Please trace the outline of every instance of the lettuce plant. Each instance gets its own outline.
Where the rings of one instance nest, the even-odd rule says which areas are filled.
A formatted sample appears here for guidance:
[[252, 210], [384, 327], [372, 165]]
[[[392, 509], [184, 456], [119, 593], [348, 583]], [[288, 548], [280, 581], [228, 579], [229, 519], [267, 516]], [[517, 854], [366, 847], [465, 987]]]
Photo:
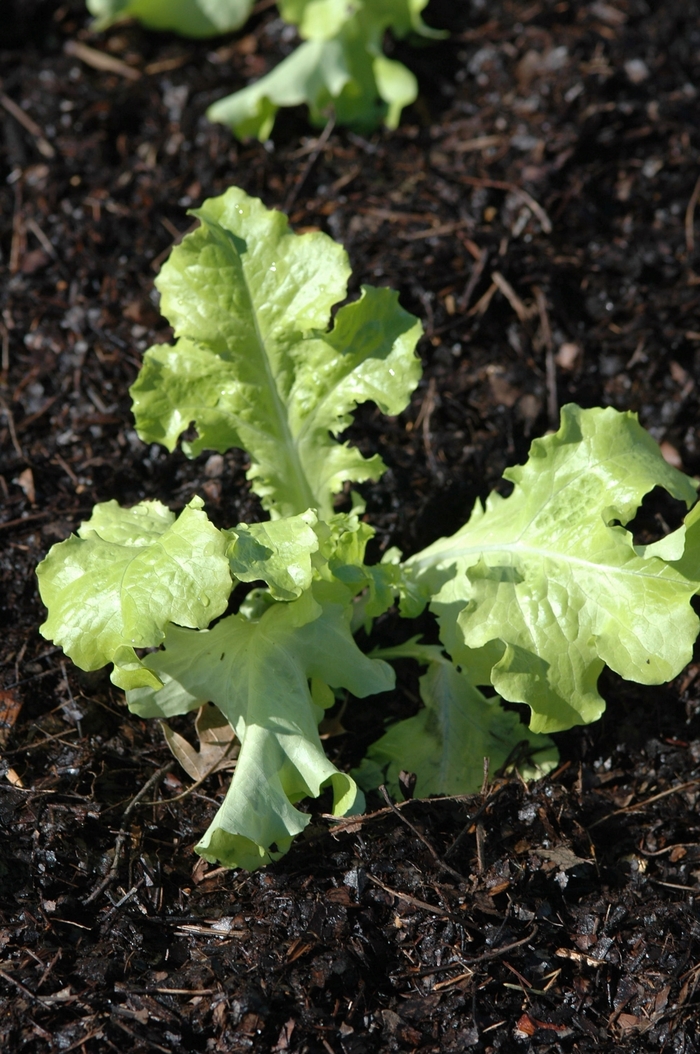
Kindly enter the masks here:
[[[279, 0], [280, 16], [297, 27], [303, 43], [266, 76], [213, 104], [206, 113], [211, 121], [228, 125], [239, 139], [252, 136], [265, 140], [270, 136], [279, 107], [307, 104], [313, 124], [323, 124], [332, 112], [337, 122], [367, 133], [383, 122], [390, 128], [397, 128], [403, 108], [417, 99], [418, 87], [415, 77], [402, 63], [388, 58], [383, 51], [383, 38], [388, 29], [399, 39], [411, 32], [435, 39], [444, 35], [424, 24], [420, 14], [429, 0]], [[96, 29], [128, 17], [136, 18], [149, 28], [173, 30], [185, 36], [206, 37], [243, 26], [252, 8], [254, 0], [87, 0], [89, 10], [96, 16]]]
[[[699, 624], [689, 602], [699, 587], [700, 516], [695, 505], [680, 528], [652, 546], [638, 546], [627, 528], [645, 494], [659, 485], [692, 508], [696, 495], [694, 482], [665, 462], [632, 413], [566, 406], [558, 433], [534, 441], [527, 463], [507, 471], [514, 491], [477, 504], [464, 528], [405, 560], [393, 549], [377, 565], [365, 562], [365, 547], [373, 534], [358, 499], [350, 512], [334, 512], [334, 498], [345, 484], [377, 479], [385, 466], [338, 439], [359, 403], [370, 400], [392, 416], [404, 409], [422, 371], [414, 350], [422, 328], [391, 290], [364, 286], [358, 299], [344, 303], [349, 269], [345, 251], [322, 233], [293, 234], [283, 216], [235, 188], [195, 212], [201, 226], [173, 250], [157, 281], [164, 313], [174, 326], [175, 344], [151, 347], [131, 392], [140, 437], [189, 454], [242, 446], [250, 457], [249, 479], [270, 519], [218, 530], [196, 496], [178, 516], [154, 500], [126, 510], [113, 501], [99, 504], [75, 536], [53, 547], [38, 569], [41, 594], [50, 614], [41, 630], [87, 671], [109, 664], [134, 714], [165, 720], [213, 704], [220, 714], [197, 719], [221, 745], [213, 757], [235, 767], [230, 789], [196, 851], [227, 866], [253, 868], [281, 856], [310, 819], [296, 804], [331, 787], [336, 816], [363, 809], [363, 792], [384, 781], [398, 796], [401, 769], [416, 773], [416, 794], [476, 792], [488, 756], [492, 772], [513, 763], [526, 778], [549, 772], [558, 755], [547, 734], [597, 719], [605, 706], [596, 685], [604, 665], [641, 684], [659, 683], [675, 676], [690, 659]], [[424, 709], [388, 728], [353, 775], [338, 771], [323, 751], [318, 724], [341, 690], [362, 697], [387, 691], [395, 684], [391, 660], [410, 657], [426, 668], [420, 683]], [[404, 645], [363, 654], [353, 637], [394, 604], [409, 621], [428, 605], [438, 621], [440, 644], [426, 644], [408, 634]], [[485, 699], [478, 686], [493, 686], [501, 698], [530, 708], [530, 728], [496, 698]], [[235, 613], [226, 613], [232, 588], [246, 582], [250, 588]]]
[[363, 132], [372, 131], [382, 120], [391, 129], [398, 127], [402, 109], [417, 99], [418, 86], [414, 75], [401, 63], [386, 56], [382, 49], [384, 34], [389, 29], [399, 39], [412, 31], [427, 37], [439, 37], [443, 34], [429, 28], [419, 16], [428, 0], [279, 0], [280, 12], [286, 20], [297, 25], [303, 43], [268, 74], [249, 86], [213, 104], [206, 113], [210, 120], [228, 125], [237, 137], [255, 136], [263, 140], [270, 137], [278, 107], [307, 104], [313, 124], [323, 124], [332, 112], [339, 123]]
[[246, 21], [252, 9], [254, 0], [87, 0], [88, 9], [96, 18], [96, 28], [101, 29], [127, 18], [136, 18], [149, 28], [160, 30], [170, 30], [189, 37], [208, 37], [240, 28]]

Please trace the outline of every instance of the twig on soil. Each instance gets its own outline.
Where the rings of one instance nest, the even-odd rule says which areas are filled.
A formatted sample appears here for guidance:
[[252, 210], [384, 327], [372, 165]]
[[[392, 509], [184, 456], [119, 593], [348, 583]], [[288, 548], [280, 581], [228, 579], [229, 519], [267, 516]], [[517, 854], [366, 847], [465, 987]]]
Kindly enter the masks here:
[[378, 789], [391, 809], [398, 817], [416, 836], [426, 847], [438, 866], [450, 874], [460, 882], [466, 881], [466, 877], [454, 869], [441, 858], [435, 849], [425, 837], [399, 810], [391, 800], [385, 786], [381, 785]]
[[504, 295], [517, 315], [519, 320], [522, 324], [526, 324], [532, 316], [532, 312], [523, 302], [511, 285], [499, 271], [494, 270], [491, 275], [492, 281], [496, 283], [500, 292]]
[[115, 73], [129, 80], [135, 81], [141, 79], [141, 72], [116, 57], [86, 45], [81, 42], [69, 39], [64, 44], [64, 53], [82, 61], [87, 65], [99, 71]]
[[426, 239], [432, 237], [438, 237], [454, 233], [459, 230], [466, 228], [471, 231], [474, 226], [473, 220], [464, 219], [443, 224], [415, 232], [398, 232], [396, 236], [405, 241], [412, 241]]
[[526, 944], [534, 938], [538, 931], [538, 926], [534, 924], [529, 933], [523, 938], [502, 947], [488, 951], [476, 957], [471, 957], [464, 960], [467, 965], [503, 956], [516, 948]]
[[129, 833], [125, 828], [125, 824], [132, 812], [150, 789], [176, 765], [174, 759], [163, 766], [147, 780], [141, 789], [131, 800], [124, 811], [122, 818], [122, 823], [115, 842], [114, 857], [108, 873], [85, 899], [83, 903], [87, 905], [96, 899], [111, 883], [116, 877], [120, 863], [121, 855]]
[[24, 127], [34, 138], [39, 152], [44, 158], [51, 159], [55, 157], [55, 150], [45, 137], [41, 128], [26, 112], [4, 93], [0, 91], [0, 105]]
[[471, 317], [474, 315], [479, 314], [484, 315], [494, 295], [498, 289], [496, 282], [492, 282], [488, 289], [476, 303], [473, 307], [466, 312], [466, 317]]
[[467, 310], [472, 296], [483, 273], [488, 260], [488, 251], [483, 249], [479, 258], [475, 264], [464, 291], [457, 304], [459, 311], [463, 312]]
[[311, 171], [327, 142], [335, 126], [335, 115], [332, 113], [323, 130], [317, 140], [315, 146], [306, 163], [301, 173], [292, 186], [283, 206], [283, 210], [288, 214]]
[[[200, 223], [198, 219], [186, 230], [181, 232], [166, 218], [162, 218], [161, 223], [172, 237], [173, 241], [152, 260], [150, 265], [152, 270], [158, 271], [160, 266], [170, 253], [175, 246], [179, 245], [186, 236], [194, 231], [199, 227]], [[100, 330], [95, 330], [101, 337], [102, 335]]]
[[142, 877], [130, 890], [121, 897], [103, 917], [100, 924], [100, 932], [105, 933], [108, 929], [113, 917], [116, 913], [144, 884], [146, 878]]
[[[3, 398], [0, 395], [0, 411], [5, 417], [13, 446], [18, 456], [22, 461], [26, 462], [27, 460], [18, 439], [14, 418], [12, 411]], [[22, 517], [18, 520], [12, 521], [8, 521], [0, 526], [3, 527], [13, 523], [21, 522]], [[52, 515], [52, 513], [42, 513], [32, 514], [33, 519], [39, 516]], [[27, 519], [32, 517], [23, 517]]]
[[41, 959], [37, 958], [40, 963], [45, 966], [40, 978], [37, 984], [37, 988], [41, 988], [47, 978], [56, 964], [62, 957], [62, 950], [60, 947], [51, 959], [48, 964], [44, 964]]
[[463, 957], [459, 963], [449, 963], [441, 967], [436, 967], [395, 975], [395, 979], [411, 978], [424, 976], [459, 966], [468, 967], [476, 963], [500, 957], [529, 942], [537, 935], [538, 927], [535, 923], [526, 936], [516, 941], [502, 947], [490, 950], [473, 957]]
[[217, 759], [209, 770], [198, 780], [179, 794], [169, 798], [156, 799], [143, 802], [144, 805], [151, 806], [159, 806], [168, 805], [186, 799], [204, 783], [217, 769], [222, 760], [227, 757], [230, 751], [237, 742], [233, 739], [230, 745], [222, 757]]
[[143, 72], [148, 76], [154, 76], [178, 69], [187, 64], [192, 60], [190, 54], [181, 54], [150, 63], [144, 67]]
[[547, 406], [549, 426], [553, 431], [558, 427], [559, 411], [557, 389], [556, 364], [554, 354], [554, 347], [545, 294], [539, 286], [532, 286], [540, 318], [541, 335], [545, 350], [547, 401]]
[[449, 919], [458, 924], [466, 929], [470, 929], [481, 936], [481, 931], [475, 926], [469, 923], [463, 918], [447, 909], [429, 903], [387, 886], [368, 871], [366, 874], [367, 879], [390, 895], [412, 906], [428, 912], [432, 914], [436, 914]]
[[98, 1027], [74, 1042], [69, 1046], [63, 1049], [62, 1054], [70, 1054], [70, 1052], [81, 1047], [85, 1050], [85, 1044], [93, 1038], [97, 1038], [108, 1044], [111, 1049], [116, 1050], [117, 1048], [104, 1036], [102, 1027]]
[[[0, 522], [0, 531], [10, 528], [19, 526], [36, 520], [55, 516], [55, 510], [46, 510], [46, 511], [34, 513], [8, 521]], [[26, 683], [24, 681], [16, 683]], [[48, 672], [56, 672], [54, 671], [45, 671]]]
[[410, 971], [403, 974], [394, 975], [395, 979], [426, 977], [434, 975], [452, 969], [465, 968], [465, 963], [461, 960], [455, 960], [450, 962], [434, 966], [422, 968], [417, 968], [413, 971]]
[[552, 232], [552, 224], [546, 212], [530, 194], [515, 184], [509, 182], [465, 175], [456, 177], [459, 181], [473, 186], [504, 190], [521, 199], [537, 217], [544, 232], [548, 234]]
[[696, 894], [700, 891], [700, 887], [696, 886], [692, 887], [691, 886], [665, 882], [661, 880], [650, 878], [649, 880], [652, 884], [667, 888], [690, 892]]
[[145, 1037], [138, 1035], [124, 1023], [115, 1016], [121, 1009], [118, 1005], [112, 1007], [112, 1014], [111, 1021], [139, 1044], [145, 1043], [147, 1046], [164, 1054], [171, 1054], [172, 1048], [166, 1048]]
[[39, 1003], [46, 1008], [52, 1008], [52, 1002], [34, 993], [24, 985], [2, 969], [0, 969], [0, 976], [18, 989], [29, 998]]
[[34, 235], [40, 243], [45, 252], [53, 259], [57, 259], [57, 253], [55, 248], [50, 240], [34, 219], [30, 217], [26, 221], [26, 226]]
[[452, 152], [459, 154], [480, 151], [492, 147], [501, 145], [505, 138], [501, 135], [482, 135], [458, 143], [452, 148]]
[[[62, 741], [67, 737], [73, 735], [78, 731], [77, 728], [73, 728], [68, 731], [52, 735], [46, 735], [41, 729], [37, 729], [45, 735], [44, 739], [33, 742], [25, 746], [2, 751], [3, 757], [27, 753], [33, 750], [46, 746], [52, 742], [57, 740]], [[58, 671], [51, 670], [44, 673], [58, 673]], [[35, 675], [36, 678], [43, 675]]]
[[695, 247], [694, 230], [694, 215], [696, 206], [700, 196], [700, 176], [695, 185], [687, 206], [685, 216], [685, 231], [686, 247], [689, 254], [693, 253]]
[[422, 427], [423, 442], [428, 462], [433, 472], [440, 471], [436, 460], [432, 445], [432, 438], [430, 428], [430, 421], [437, 404], [435, 379], [431, 378], [417, 417], [415, 423], [414, 428]]
[[12, 235], [9, 260], [9, 270], [12, 275], [16, 274], [20, 269], [26, 249], [26, 227], [24, 219], [22, 196], [22, 182], [19, 178], [13, 185], [14, 199], [14, 208], [12, 220]]
[[432, 990], [433, 992], [445, 989], [462, 981], [468, 980], [473, 977], [474, 971], [470, 969], [452, 978], [446, 979], [432, 986]]
[[415, 804], [431, 805], [438, 802], [461, 802], [473, 800], [476, 795], [470, 794], [459, 794], [455, 795], [445, 795], [426, 798], [411, 798], [402, 802], [394, 803], [393, 808], [386, 807], [367, 813], [340, 819], [332, 814], [321, 814], [321, 818], [330, 821], [333, 825], [331, 832], [333, 834], [348, 832], [355, 833], [365, 822], [376, 819], [385, 818], [393, 812]]
[[696, 848], [700, 847], [700, 843], [674, 843], [676, 844], [666, 846], [656, 851], [646, 851], [640, 845], [637, 850], [641, 855], [650, 858], [657, 857], [673, 851], [673, 850], [678, 849]]
[[445, 852], [445, 857], [452, 855], [461, 844], [463, 840], [482, 816], [488, 807], [502, 792], [507, 784], [503, 784], [488, 795], [474, 814], [468, 820], [459, 834], [450, 845]]
[[589, 829], [599, 825], [616, 816], [637, 811], [656, 801], [672, 794], [681, 792], [694, 786], [700, 785], [700, 779], [695, 779], [673, 787], [669, 788], [657, 794], [638, 803], [620, 808], [612, 812], [607, 814], [589, 825]]
[[3, 374], [8, 374], [10, 362], [9, 357], [9, 332], [8, 328], [4, 323], [0, 321], [1, 352], [0, 361], [0, 369]]
[[176, 995], [198, 996], [214, 994], [219, 990], [215, 988], [182, 988], [172, 987], [138, 987], [138, 988], [128, 988], [128, 995], [137, 994], [148, 994], [155, 993], [159, 994]]

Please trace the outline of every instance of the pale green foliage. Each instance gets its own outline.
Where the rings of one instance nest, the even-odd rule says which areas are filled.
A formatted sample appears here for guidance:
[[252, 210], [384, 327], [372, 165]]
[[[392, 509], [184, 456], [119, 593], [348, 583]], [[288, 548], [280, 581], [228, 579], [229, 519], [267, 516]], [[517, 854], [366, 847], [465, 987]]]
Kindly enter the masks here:
[[438, 38], [444, 34], [427, 26], [422, 19], [421, 14], [429, 0], [279, 0], [280, 13], [284, 19], [299, 26], [300, 35], [306, 39], [328, 39], [340, 30], [346, 21], [364, 9], [376, 24], [391, 28], [397, 36], [402, 37], [412, 30], [424, 36]]
[[210, 120], [227, 124], [239, 138], [254, 136], [264, 140], [270, 136], [279, 106], [308, 105], [312, 122], [322, 125], [332, 113], [338, 122], [364, 132], [374, 129], [382, 120], [390, 128], [397, 128], [404, 107], [416, 100], [418, 88], [414, 75], [401, 63], [387, 58], [382, 51], [384, 33], [389, 29], [399, 38], [411, 31], [433, 37], [443, 35], [427, 27], [420, 16], [428, 0], [288, 0], [280, 4], [280, 12], [288, 21], [298, 24], [303, 43], [268, 74], [258, 81], [212, 105], [207, 112]]
[[[596, 683], [604, 665], [645, 685], [673, 678], [690, 658], [699, 623], [688, 602], [700, 586], [700, 505], [676, 532], [648, 546], [635, 546], [629, 525], [645, 494], [657, 486], [691, 506], [696, 484], [668, 464], [632, 414], [564, 407], [560, 431], [533, 443], [528, 462], [505, 473], [515, 488], [507, 499], [494, 493], [462, 529], [403, 562], [395, 549], [372, 567], [364, 559], [373, 532], [356, 495], [352, 512], [333, 514], [333, 498], [345, 482], [377, 478], [384, 465], [335, 440], [358, 403], [371, 399], [387, 414], [403, 409], [421, 373], [413, 350], [421, 327], [389, 290], [364, 287], [361, 298], [339, 309], [329, 330], [330, 310], [344, 299], [349, 270], [344, 251], [323, 234], [293, 235], [283, 216], [233, 188], [198, 211], [202, 226], [177, 248], [158, 279], [164, 313], [174, 325], [176, 344], [151, 348], [132, 392], [139, 434], [172, 450], [193, 423], [198, 436], [182, 445], [187, 454], [242, 446], [250, 455], [249, 478], [273, 519], [217, 531], [195, 498], [177, 517], [156, 501], [123, 510], [114, 501], [98, 506], [76, 536], [54, 547], [38, 570], [41, 594], [50, 611], [42, 630], [86, 670], [114, 662], [113, 681], [130, 690], [129, 705], [138, 715], [166, 720], [213, 702], [223, 716], [200, 714], [201, 749], [197, 752], [171, 729], [168, 741], [197, 776], [237, 758], [231, 788], [197, 851], [228, 866], [254, 867], [280, 856], [309, 821], [294, 805], [331, 785], [337, 816], [363, 808], [354, 778], [337, 770], [322, 750], [317, 723], [340, 689], [362, 696], [389, 690], [394, 674], [383, 659], [412, 658], [429, 667], [421, 681], [422, 711], [386, 730], [356, 774], [365, 789], [384, 781], [398, 794], [401, 769], [416, 772], [418, 794], [477, 792], [487, 756], [492, 774], [512, 764], [527, 778], [550, 771], [557, 751], [543, 733], [590, 721], [603, 711]], [[442, 646], [410, 643], [365, 657], [352, 637], [398, 601], [403, 617], [415, 617], [428, 602], [439, 621]], [[299, 18], [331, 21], [339, 14], [333, 0], [286, 0]], [[492, 684], [503, 698], [531, 708], [530, 730], [475, 686]], [[234, 582], [265, 584], [248, 592], [235, 614], [206, 629], [226, 608]]]
[[[433, 38], [445, 35], [425, 25], [420, 15], [429, 0], [281, 0], [279, 6], [282, 17], [299, 27], [302, 44], [266, 76], [213, 104], [207, 112], [210, 120], [228, 125], [239, 138], [254, 136], [264, 140], [270, 136], [279, 107], [307, 104], [312, 122], [323, 124], [332, 113], [338, 122], [367, 133], [383, 121], [390, 129], [398, 126], [403, 108], [415, 101], [419, 89], [415, 77], [402, 63], [387, 58], [382, 51], [384, 33], [390, 29], [397, 38], [410, 32]], [[87, 0], [88, 9], [96, 16], [95, 28], [101, 29], [126, 18], [136, 18], [148, 28], [173, 31], [190, 37], [207, 37], [242, 27], [253, 7], [253, 0]]]
[[420, 694], [425, 707], [414, 717], [393, 724], [383, 736], [370, 747], [360, 767], [354, 774], [360, 786], [369, 790], [384, 782], [397, 798], [401, 795], [399, 773], [403, 770], [416, 774], [415, 795], [421, 797], [437, 794], [472, 794], [484, 783], [483, 758], [489, 758], [489, 775], [491, 779], [510, 761], [525, 779], [540, 778], [556, 766], [559, 754], [552, 741], [527, 729], [514, 713], [503, 710], [497, 699], [487, 700], [463, 672], [458, 671], [438, 648], [412, 643], [374, 653], [385, 659], [407, 657], [428, 664], [428, 670], [420, 680]]
[[294, 600], [310, 587], [313, 577], [312, 556], [319, 550], [319, 539], [313, 528], [318, 524], [318, 517], [312, 509], [303, 514], [251, 525], [241, 524], [226, 533], [232, 538], [228, 553], [233, 574], [243, 582], [266, 581], [273, 597], [278, 600]]
[[145, 688], [128, 694], [129, 708], [143, 717], [170, 717], [199, 707], [204, 702], [213, 701], [227, 718], [241, 743], [234, 777], [225, 800], [196, 850], [205, 858], [232, 867], [255, 867], [280, 857], [308, 823], [310, 817], [294, 808], [294, 803], [307, 796], [318, 796], [323, 786], [333, 785], [334, 810], [339, 816], [363, 809], [363, 799], [351, 777], [336, 770], [323, 751], [317, 728], [321, 714], [313, 700], [308, 681], [315, 677], [327, 686], [347, 688], [359, 697], [387, 690], [393, 686], [393, 670], [383, 662], [367, 658], [358, 649], [349, 630], [350, 613], [345, 603], [318, 604], [310, 591], [295, 602], [270, 606], [260, 619], [251, 621], [239, 614], [224, 619], [213, 630], [200, 633], [171, 628], [165, 641], [165, 650], [150, 655], [145, 661], [165, 686], [157, 692]]
[[[411, 31], [430, 38], [444, 35], [425, 25], [420, 15], [429, 0], [281, 0], [279, 6], [282, 17], [298, 26], [303, 43], [266, 76], [212, 105], [207, 112], [210, 120], [228, 125], [240, 139], [251, 136], [268, 139], [279, 107], [307, 104], [313, 123], [323, 123], [332, 112], [338, 122], [362, 131], [372, 131], [382, 120], [390, 128], [397, 128], [403, 108], [416, 100], [418, 89], [416, 79], [406, 67], [382, 54], [383, 35], [388, 28], [399, 38]], [[95, 28], [101, 29], [126, 18], [136, 18], [149, 28], [174, 31], [186, 36], [205, 37], [239, 28], [246, 20], [253, 6], [253, 0], [87, 0], [88, 9], [96, 16]]]
[[252, 9], [254, 0], [87, 0], [88, 9], [96, 18], [96, 29], [103, 29], [117, 21], [127, 18], [135, 18], [151, 29], [170, 30], [189, 37], [207, 37], [237, 29], [245, 23]]
[[203, 502], [196, 497], [178, 518], [159, 502], [144, 502], [126, 511], [113, 500], [96, 506], [90, 520], [80, 526], [78, 534], [53, 547], [37, 570], [41, 596], [50, 613], [40, 631], [61, 646], [81, 668], [92, 671], [114, 661], [113, 681], [123, 688], [159, 683], [137, 658], [134, 649], [158, 646], [164, 637], [164, 628], [170, 623], [201, 629], [225, 610], [233, 582], [225, 554], [226, 540], [201, 510]]
[[174, 346], [156, 345], [146, 353], [143, 369], [132, 389], [137, 428], [142, 438], [174, 448], [182, 432], [193, 422], [199, 438], [182, 446], [189, 456], [208, 448], [223, 451], [238, 445], [252, 456], [248, 478], [273, 517], [298, 514], [314, 507], [325, 520], [332, 514], [332, 498], [346, 482], [378, 478], [384, 467], [378, 455], [366, 460], [357, 450], [332, 439], [349, 425], [353, 408], [371, 399], [386, 413], [397, 414], [404, 408], [420, 375], [420, 363], [413, 351], [422, 329], [417, 319], [400, 308], [394, 291], [363, 286], [361, 299], [339, 309], [329, 332], [330, 308], [345, 297], [349, 266], [344, 250], [323, 233], [293, 234], [284, 216], [234, 188], [195, 212], [203, 225], [174, 250], [156, 282], [162, 295], [161, 310], [172, 324], [178, 340]]
[[478, 504], [467, 524], [451, 538], [441, 539], [407, 562], [406, 571], [433, 598], [431, 606], [441, 621], [442, 639], [455, 662], [466, 667], [475, 683], [491, 683], [503, 698], [532, 707], [532, 729], [552, 732], [596, 719], [605, 707], [596, 687], [604, 663], [624, 677], [649, 685], [673, 678], [690, 659], [699, 623], [688, 602], [698, 587], [698, 563], [688, 572], [661, 559], [662, 547], [637, 550], [625, 526], [634, 516], [644, 495], [657, 485], [691, 505], [696, 495], [694, 483], [663, 460], [656, 444], [630, 414], [568, 406], [563, 409], [560, 431], [533, 443], [528, 463], [505, 472], [516, 488], [507, 500], [494, 493], [483, 508]]

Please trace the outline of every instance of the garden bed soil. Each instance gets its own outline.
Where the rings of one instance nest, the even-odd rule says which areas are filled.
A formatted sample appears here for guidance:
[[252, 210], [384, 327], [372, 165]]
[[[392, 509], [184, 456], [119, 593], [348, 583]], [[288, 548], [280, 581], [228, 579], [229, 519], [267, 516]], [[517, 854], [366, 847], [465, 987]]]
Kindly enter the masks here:
[[[675, 465], [700, 473], [700, 258], [699, 163], [700, 10], [695, 0], [433, 2], [425, 18], [452, 30], [448, 40], [426, 47], [393, 47], [418, 75], [422, 93], [397, 130], [364, 137], [330, 126], [321, 140], [299, 109], [280, 114], [271, 143], [241, 143], [203, 117], [207, 104], [260, 75], [294, 46], [271, 6], [263, 2], [244, 32], [197, 43], [127, 25], [92, 36], [82, 4], [14, 0], [0, 40], [1, 515], [0, 1046], [8, 1051], [334, 1052], [697, 1051], [700, 974], [700, 840], [696, 804], [700, 787], [700, 665], [692, 664], [672, 685], [645, 689], [604, 675], [607, 714], [598, 724], [560, 736], [561, 766], [534, 786], [495, 778], [472, 798], [389, 804], [377, 793], [362, 819], [331, 829], [318, 802], [310, 826], [283, 861], [255, 874], [211, 868], [191, 852], [226, 791], [227, 776], [214, 776], [182, 798], [191, 781], [171, 761], [157, 724], [132, 717], [105, 674], [81, 674], [37, 631], [43, 617], [33, 569], [52, 543], [69, 535], [97, 501], [158, 498], [178, 510], [197, 492], [220, 526], [262, 516], [246, 485], [243, 453], [191, 461], [142, 444], [134, 432], [127, 393], [147, 345], [171, 337], [152, 285], [160, 263], [191, 223], [186, 209], [234, 184], [289, 212], [295, 230], [323, 229], [346, 245], [358, 283], [390, 284], [425, 324], [423, 380], [407, 412], [393, 420], [363, 406], [348, 435], [366, 452], [379, 450], [390, 468], [380, 483], [363, 488], [378, 553], [395, 544], [408, 554], [458, 527], [509, 465], [524, 459], [530, 439], [556, 426], [558, 407], [567, 401], [635, 410]], [[335, 763], [351, 766], [386, 719], [416, 711], [416, 672], [405, 664], [396, 693], [347, 708], [347, 734], [326, 740]], [[637, 522], [639, 537], [659, 537], [678, 521], [678, 508], [657, 494]], [[75, 42], [119, 61], [115, 71], [94, 68], [95, 55], [75, 53]], [[393, 641], [397, 622], [389, 615], [377, 627], [378, 640]]]

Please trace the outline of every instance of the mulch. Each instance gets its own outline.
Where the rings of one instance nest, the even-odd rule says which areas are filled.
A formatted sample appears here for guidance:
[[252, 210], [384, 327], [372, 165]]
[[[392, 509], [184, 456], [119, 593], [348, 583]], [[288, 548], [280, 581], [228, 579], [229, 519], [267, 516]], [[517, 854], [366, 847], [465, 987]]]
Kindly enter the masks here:
[[[608, 710], [601, 723], [560, 736], [561, 766], [539, 784], [493, 779], [477, 796], [393, 804], [376, 794], [365, 817], [331, 828], [317, 802], [306, 834], [282, 861], [255, 874], [211, 868], [191, 852], [226, 791], [226, 776], [215, 775], [188, 794], [189, 779], [172, 763], [157, 724], [133, 718], [104, 674], [82, 674], [37, 632], [44, 615], [36, 592], [35, 563], [103, 500], [158, 498], [178, 510], [197, 492], [220, 526], [261, 518], [259, 503], [247, 490], [243, 453], [193, 460], [141, 444], [133, 429], [128, 393], [147, 345], [171, 338], [152, 285], [159, 266], [192, 222], [185, 211], [234, 183], [289, 213], [295, 230], [323, 229], [347, 246], [354, 283], [390, 284], [425, 324], [423, 380], [407, 412], [393, 420], [363, 406], [347, 435], [366, 452], [379, 450], [390, 468], [379, 483], [363, 488], [378, 553], [395, 544], [408, 554], [462, 524], [470, 509], [556, 420], [565, 401], [635, 410], [671, 462], [700, 475], [700, 125], [700, 7], [695, 0], [432, 1], [425, 20], [450, 29], [450, 39], [425, 47], [389, 45], [417, 73], [422, 93], [396, 130], [364, 137], [333, 127], [322, 140], [299, 109], [280, 114], [271, 143], [241, 143], [203, 117], [209, 103], [259, 76], [295, 45], [271, 6], [263, 2], [241, 34], [196, 43], [127, 25], [93, 36], [82, 3], [17, 0], [9, 5], [0, 48], [0, 578], [0, 827], [0, 1044], [5, 1051], [328, 1052], [662, 1051], [697, 1052], [700, 996], [700, 823], [700, 660], [669, 686], [643, 688], [603, 675]], [[396, 693], [347, 707], [347, 734], [326, 741], [336, 764], [351, 765], [388, 716], [407, 716], [417, 709], [416, 672], [404, 664]], [[634, 524], [640, 538], [660, 537], [679, 520], [676, 504], [657, 493]], [[407, 633], [390, 614], [376, 627], [377, 642]], [[86, 47], [118, 61], [105, 71]]]

